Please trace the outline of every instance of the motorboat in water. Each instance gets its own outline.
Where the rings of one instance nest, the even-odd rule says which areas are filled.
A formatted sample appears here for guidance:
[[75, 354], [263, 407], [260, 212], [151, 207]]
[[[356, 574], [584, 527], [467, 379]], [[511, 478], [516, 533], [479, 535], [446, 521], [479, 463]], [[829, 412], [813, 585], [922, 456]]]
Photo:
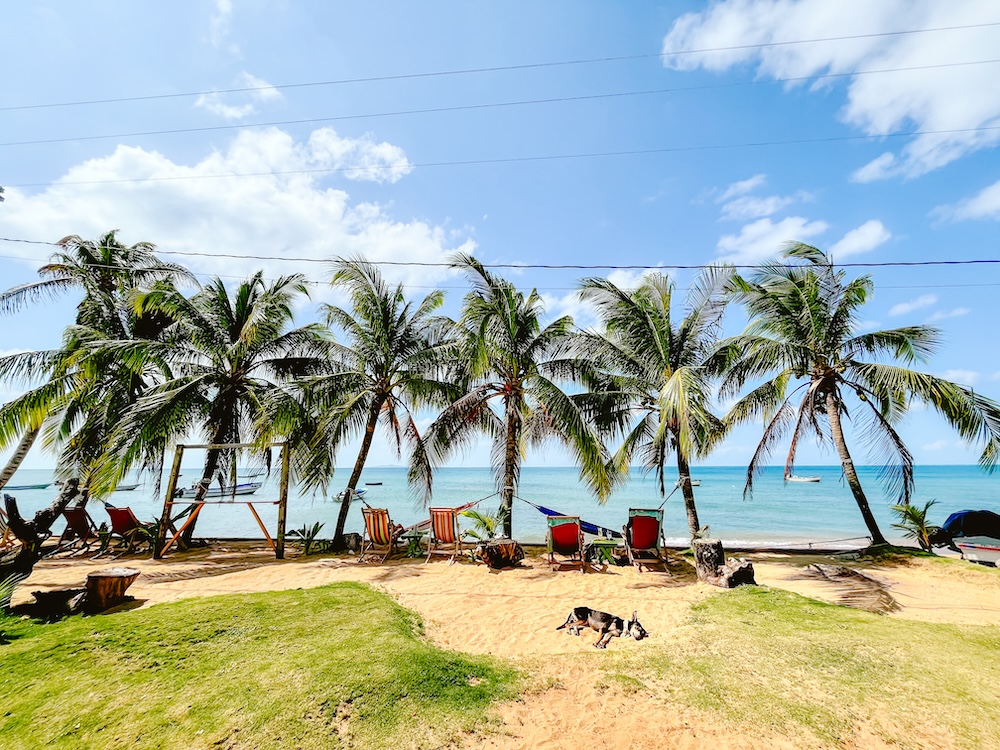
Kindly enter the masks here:
[[821, 481], [821, 476], [806, 476], [788, 475], [783, 479], [787, 482], [816, 483]]
[[[701, 479], [690, 479], [690, 483], [692, 487], [696, 487], [701, 485]], [[680, 487], [682, 483], [681, 479], [678, 479], [676, 485], [678, 487]]]
[[[366, 494], [368, 490], [364, 488], [354, 490], [354, 496], [358, 497], [362, 497]], [[345, 498], [347, 491], [346, 489], [336, 495], [336, 500], [341, 501]]]
[[130, 484], [120, 484], [116, 486], [115, 491], [132, 491], [136, 489], [140, 486], [140, 483], [134, 483]]
[[[246, 483], [239, 483], [234, 486], [227, 487], [211, 486], [205, 492], [204, 497], [209, 498], [228, 497], [254, 494], [263, 484], [262, 482], [248, 482]], [[195, 482], [191, 487], [178, 489], [175, 494], [175, 497], [195, 497], [197, 493], [199, 485]]]
[[50, 486], [51, 483], [46, 483], [42, 484], [25, 485], [15, 486], [8, 486], [4, 487], [4, 490], [11, 491], [17, 491], [40, 490], [45, 489]]
[[1000, 568], [1000, 539], [986, 536], [966, 536], [954, 539], [955, 544], [961, 552], [964, 559], [981, 564], [989, 564]]

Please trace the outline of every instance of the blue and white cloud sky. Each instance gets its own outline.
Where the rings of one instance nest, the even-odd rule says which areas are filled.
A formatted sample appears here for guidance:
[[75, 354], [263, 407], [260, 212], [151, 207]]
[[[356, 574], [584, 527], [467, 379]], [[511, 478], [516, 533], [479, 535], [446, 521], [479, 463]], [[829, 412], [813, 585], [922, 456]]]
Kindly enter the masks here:
[[[157, 4], [102, 0], [81, 4], [42, 1], [8, 6], [0, 32], [0, 186], [0, 238], [53, 242], [70, 233], [90, 238], [117, 227], [124, 242], [151, 241], [162, 250], [207, 254], [183, 259], [199, 274], [237, 278], [263, 265], [270, 274], [300, 270], [322, 283], [328, 273], [321, 264], [212, 257], [217, 253], [320, 259], [361, 254], [372, 260], [441, 261], [456, 250], [472, 251], [485, 262], [670, 265], [754, 261], [773, 255], [789, 239], [816, 244], [846, 263], [996, 258], [1000, 208], [1000, 7], [980, 0], [741, 0], [614, 3], [568, 0], [493, 3], [188, 0]], [[867, 328], [930, 322], [942, 328], [947, 342], [926, 368], [1000, 398], [995, 312], [1000, 270], [992, 266], [871, 268], [878, 292], [865, 311]], [[77, 301], [67, 298], [0, 321], [0, 351], [54, 346]], [[930, 412], [917, 410], [902, 429], [919, 463], [972, 463], [976, 454]], [[552, 314], [573, 313], [583, 325], [591, 320], [571, 294], [582, 272], [522, 269], [516, 281], [544, 292]], [[7, 286], [32, 280], [50, 246], [0, 241], [0, 283]], [[443, 268], [412, 266], [385, 270], [416, 294], [444, 287], [455, 311], [464, 283]], [[758, 433], [749, 428], [734, 435], [708, 462], [737, 465], [748, 460]], [[835, 456], [806, 445], [801, 463], [835, 463]], [[555, 447], [528, 462], [569, 463]], [[372, 464], [396, 462], [388, 446], [378, 445]], [[484, 447], [466, 457], [469, 464], [488, 464]], [[735, 310], [726, 325], [734, 333], [746, 323]], [[627, 284], [636, 271], [602, 271]], [[38, 454], [27, 466], [48, 466], [52, 459]], [[317, 284], [317, 300], [331, 293]]]

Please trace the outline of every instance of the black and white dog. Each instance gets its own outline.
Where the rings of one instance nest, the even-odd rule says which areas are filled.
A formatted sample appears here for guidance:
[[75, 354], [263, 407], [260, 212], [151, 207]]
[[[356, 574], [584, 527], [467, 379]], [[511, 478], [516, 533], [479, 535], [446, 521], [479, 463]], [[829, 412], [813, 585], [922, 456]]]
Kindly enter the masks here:
[[583, 606], [573, 609], [564, 623], [555, 629], [568, 629], [570, 634], [580, 635], [583, 628], [588, 627], [601, 634], [599, 638], [593, 645], [597, 648], [606, 648], [611, 637], [631, 636], [637, 641], [645, 638], [648, 634], [637, 619], [637, 612], [633, 612], [632, 619], [626, 622], [623, 618]]

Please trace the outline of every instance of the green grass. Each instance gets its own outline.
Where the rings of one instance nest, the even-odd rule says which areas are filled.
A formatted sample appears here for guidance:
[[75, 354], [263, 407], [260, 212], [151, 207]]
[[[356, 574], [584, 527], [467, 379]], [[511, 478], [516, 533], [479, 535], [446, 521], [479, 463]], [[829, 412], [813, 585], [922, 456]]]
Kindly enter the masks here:
[[642, 651], [641, 658], [623, 651], [611, 671], [650, 683], [675, 703], [711, 712], [747, 732], [772, 729], [793, 737], [812, 736], [828, 746], [839, 746], [850, 739], [861, 722], [895, 746], [903, 748], [926, 748], [928, 736], [952, 736], [955, 746], [966, 748], [1000, 748], [1000, 628], [928, 624], [876, 615], [822, 603], [782, 591], [745, 587], [712, 598], [694, 608], [691, 621], [679, 632], [658, 634], [666, 643]]
[[421, 638], [420, 618], [365, 586], [350, 583], [305, 590], [194, 599], [100, 617], [76, 617], [50, 625], [8, 619], [1, 623], [11, 642], [0, 647], [0, 744], [9, 747], [98, 748], [221, 748], [438, 747], [461, 733], [482, 725], [491, 702], [512, 697], [520, 679], [518, 672], [487, 659], [438, 650]]

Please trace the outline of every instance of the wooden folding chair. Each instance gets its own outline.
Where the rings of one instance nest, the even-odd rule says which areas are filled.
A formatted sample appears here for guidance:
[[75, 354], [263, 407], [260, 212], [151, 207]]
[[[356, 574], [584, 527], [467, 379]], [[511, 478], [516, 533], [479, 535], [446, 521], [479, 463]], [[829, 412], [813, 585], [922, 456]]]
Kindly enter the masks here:
[[362, 511], [365, 523], [365, 529], [362, 541], [362, 547], [359, 556], [359, 562], [363, 561], [366, 555], [377, 555], [385, 551], [378, 563], [384, 563], [393, 552], [397, 552], [397, 541], [404, 527], [392, 523], [387, 509], [363, 507]]
[[470, 549], [475, 545], [462, 540], [457, 517], [463, 508], [429, 508], [430, 518], [430, 532], [426, 562], [430, 561], [432, 555], [440, 555], [449, 556], [449, 564], [453, 564], [458, 556], [465, 550]]
[[663, 538], [663, 521], [664, 513], [662, 509], [640, 509], [630, 508], [627, 524], [623, 527], [626, 551], [629, 561], [641, 573], [644, 567], [661, 566], [666, 571], [666, 562], [662, 554], [662, 548], [665, 544]]
[[[576, 516], [548, 516], [547, 545], [550, 564], [554, 570], [564, 567], [574, 568], [579, 567], [582, 573], [586, 572], [587, 565], [584, 550], [584, 537], [580, 518]], [[557, 561], [555, 557], [556, 553], [567, 559]]]
[[69, 507], [63, 510], [62, 514], [66, 521], [66, 526], [57, 543], [54, 553], [72, 550], [76, 552], [86, 552], [94, 543], [100, 541], [97, 526], [89, 515], [84, 507]]

